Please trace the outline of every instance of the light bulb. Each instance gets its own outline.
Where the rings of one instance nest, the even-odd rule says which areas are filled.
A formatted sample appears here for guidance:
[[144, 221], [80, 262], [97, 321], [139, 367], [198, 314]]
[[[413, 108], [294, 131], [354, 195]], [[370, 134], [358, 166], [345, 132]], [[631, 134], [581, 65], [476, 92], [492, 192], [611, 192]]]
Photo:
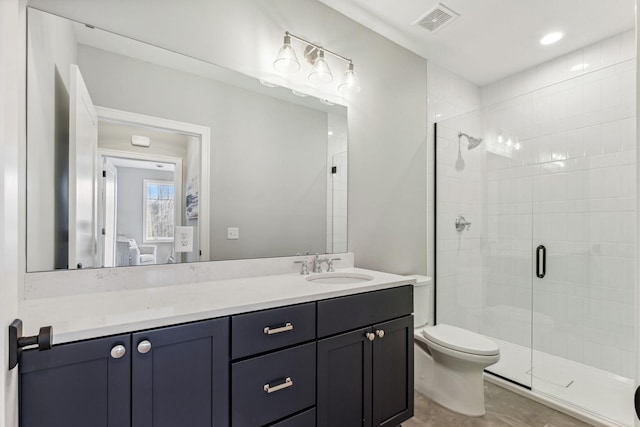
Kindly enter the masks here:
[[273, 64], [274, 68], [279, 71], [289, 73], [294, 73], [300, 69], [300, 64], [298, 60], [297, 56], [291, 45], [291, 39], [289, 35], [285, 35], [283, 44], [279, 51], [275, 60]]
[[324, 57], [324, 51], [319, 50], [318, 55], [314, 62], [308, 78], [310, 82], [318, 84], [325, 84], [329, 83], [333, 80], [333, 76], [326, 61]]
[[338, 92], [345, 93], [351, 91], [358, 93], [361, 89], [359, 79], [356, 73], [355, 74], [353, 63], [350, 62], [341, 82], [338, 87]]

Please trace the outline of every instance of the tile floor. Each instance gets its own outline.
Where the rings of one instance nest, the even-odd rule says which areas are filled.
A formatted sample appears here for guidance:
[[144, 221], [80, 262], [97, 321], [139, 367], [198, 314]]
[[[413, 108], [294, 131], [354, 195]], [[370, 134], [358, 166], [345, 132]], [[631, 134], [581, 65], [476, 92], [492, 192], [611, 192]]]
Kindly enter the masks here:
[[401, 427], [455, 427], [459, 426], [470, 427], [504, 426], [509, 427], [581, 427], [590, 425], [576, 419], [490, 383], [485, 382], [485, 396], [486, 414], [481, 417], [469, 417], [455, 413], [437, 404], [418, 392], [415, 395], [415, 416], [408, 421], [403, 423]]

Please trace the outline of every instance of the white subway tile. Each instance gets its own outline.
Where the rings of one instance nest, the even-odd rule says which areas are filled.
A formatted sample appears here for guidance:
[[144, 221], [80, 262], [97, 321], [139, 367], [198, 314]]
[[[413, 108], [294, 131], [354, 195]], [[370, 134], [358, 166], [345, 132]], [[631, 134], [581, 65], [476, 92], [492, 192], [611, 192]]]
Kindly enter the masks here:
[[581, 129], [572, 129], [567, 134], [567, 146], [568, 158], [576, 158], [585, 156], [585, 146], [582, 139], [582, 133]]
[[570, 53], [566, 55], [567, 77], [573, 77], [581, 74], [585, 71], [582, 66], [585, 62], [584, 57], [584, 49], [579, 49]]
[[621, 83], [620, 76], [613, 76], [602, 80], [602, 108], [613, 107], [618, 106], [621, 102]]
[[635, 31], [631, 30], [621, 34], [621, 59], [628, 59], [636, 57], [636, 48]]
[[588, 64], [588, 69], [585, 71], [589, 71], [600, 68], [602, 64], [602, 43], [598, 42], [584, 48], [583, 55], [583, 63]]
[[636, 127], [635, 118], [628, 118], [620, 122], [621, 130], [622, 146], [624, 150], [632, 150], [636, 149]]
[[596, 112], [600, 110], [602, 106], [602, 100], [601, 81], [595, 81], [584, 85], [584, 113], [592, 112]]
[[622, 151], [622, 142], [621, 125], [619, 121], [612, 121], [614, 122], [609, 122], [602, 125], [602, 133], [603, 153], [616, 153]]
[[602, 146], [602, 128], [599, 124], [595, 126], [590, 126], [582, 129], [580, 134], [582, 142], [585, 152], [585, 156], [594, 156], [602, 154], [603, 151]]
[[602, 41], [602, 65], [605, 66], [611, 65], [617, 63], [621, 58], [621, 38], [620, 34]]

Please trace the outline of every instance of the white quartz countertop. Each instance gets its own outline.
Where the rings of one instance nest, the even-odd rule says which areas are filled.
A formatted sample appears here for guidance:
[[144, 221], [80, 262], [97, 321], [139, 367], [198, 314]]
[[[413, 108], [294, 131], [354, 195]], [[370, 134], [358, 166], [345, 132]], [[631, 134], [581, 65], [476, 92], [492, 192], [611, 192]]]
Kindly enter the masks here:
[[53, 344], [57, 344], [153, 328], [306, 302], [400, 286], [415, 283], [414, 278], [357, 268], [341, 268], [335, 272], [358, 273], [373, 276], [372, 280], [355, 284], [326, 284], [308, 281], [306, 277], [295, 273], [223, 280], [140, 289], [27, 300], [21, 302], [18, 312], [24, 324], [23, 335], [37, 335], [39, 327], [51, 325], [53, 329]]

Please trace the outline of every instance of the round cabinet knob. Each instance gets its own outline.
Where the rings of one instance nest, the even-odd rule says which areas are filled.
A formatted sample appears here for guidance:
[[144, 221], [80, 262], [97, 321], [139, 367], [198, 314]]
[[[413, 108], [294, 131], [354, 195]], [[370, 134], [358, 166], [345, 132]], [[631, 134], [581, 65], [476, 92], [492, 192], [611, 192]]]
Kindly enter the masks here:
[[369, 333], [366, 333], [366, 338], [370, 341], [374, 341], [375, 337], [375, 334], [371, 332], [367, 332]]
[[148, 353], [151, 349], [152, 346], [149, 340], [144, 340], [140, 342], [137, 347], [138, 352], [143, 354]]
[[383, 338], [385, 334], [384, 330], [376, 330], [376, 334], [379, 338]]
[[110, 354], [112, 358], [117, 359], [122, 358], [126, 353], [126, 348], [122, 345], [115, 345], [111, 350]]

